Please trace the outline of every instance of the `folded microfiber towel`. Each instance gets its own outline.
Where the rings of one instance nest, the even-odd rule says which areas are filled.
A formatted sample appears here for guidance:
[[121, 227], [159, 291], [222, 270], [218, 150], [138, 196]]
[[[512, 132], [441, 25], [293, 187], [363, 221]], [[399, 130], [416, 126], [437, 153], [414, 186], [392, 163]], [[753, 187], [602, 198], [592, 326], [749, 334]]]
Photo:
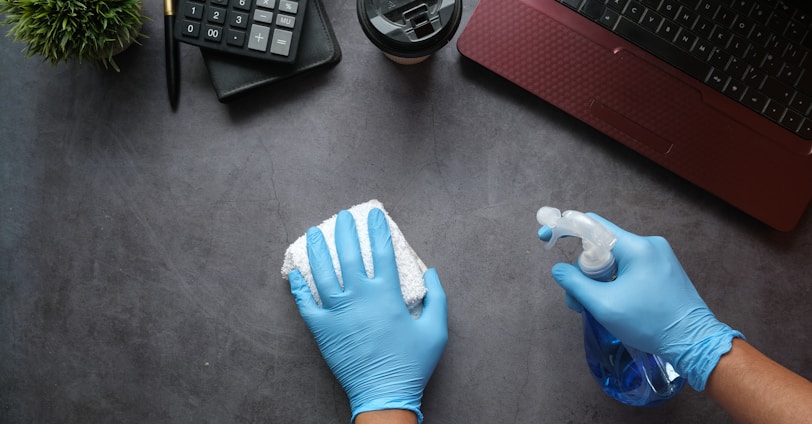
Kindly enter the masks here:
[[[390, 230], [399, 275], [401, 290], [405, 304], [413, 315], [419, 314], [422, 300], [426, 294], [426, 290], [423, 280], [423, 275], [427, 268], [408, 243], [398, 227], [378, 200], [373, 200], [354, 206], [347, 210], [354, 216], [362, 256], [365, 267], [369, 276], [373, 276], [373, 267], [367, 220], [369, 212], [374, 208], [380, 208], [386, 217]], [[306, 235], [301, 235], [286, 251], [281, 272], [286, 279], [291, 271], [298, 269], [306, 281], [317, 304], [321, 307], [321, 302], [312, 276], [306, 248]], [[335, 245], [335, 232], [336, 214], [317, 226], [322, 232], [330, 252], [339, 282], [343, 286], [343, 281]]]

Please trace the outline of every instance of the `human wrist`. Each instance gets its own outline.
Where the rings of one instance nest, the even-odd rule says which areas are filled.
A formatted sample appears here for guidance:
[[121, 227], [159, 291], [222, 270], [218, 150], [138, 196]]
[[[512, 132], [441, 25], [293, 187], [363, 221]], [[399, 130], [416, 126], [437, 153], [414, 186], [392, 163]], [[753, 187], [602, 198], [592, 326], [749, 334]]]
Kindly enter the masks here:
[[354, 417], [354, 424], [413, 424], [418, 423], [422, 420], [413, 411], [400, 409], [387, 409], [383, 410], [379, 410], [363, 412]]
[[721, 357], [731, 350], [733, 338], [744, 338], [743, 334], [723, 323], [716, 321], [713, 325], [713, 330], [678, 354], [671, 361], [677, 370], [696, 391], [703, 391], [710, 375], [718, 363]]
[[[356, 402], [351, 401], [352, 415], [351, 423], [359, 424], [363, 424], [363, 421], [359, 423], [358, 418], [362, 415], [372, 412], [389, 411], [401, 411], [411, 413], [415, 418], [414, 422], [420, 424], [423, 420], [423, 415], [419, 408], [421, 404], [420, 399], [416, 401], [397, 398], [394, 399], [377, 399], [369, 401], [356, 405]], [[402, 421], [393, 421], [399, 423]]]

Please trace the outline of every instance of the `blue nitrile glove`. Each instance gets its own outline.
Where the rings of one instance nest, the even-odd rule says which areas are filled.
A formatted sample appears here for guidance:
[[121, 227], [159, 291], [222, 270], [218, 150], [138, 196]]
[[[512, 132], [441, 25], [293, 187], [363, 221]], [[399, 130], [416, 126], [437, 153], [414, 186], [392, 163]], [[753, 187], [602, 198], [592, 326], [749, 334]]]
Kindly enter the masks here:
[[336, 222], [335, 237], [344, 289], [340, 287], [323, 234], [316, 227], [307, 231], [307, 251], [312, 272], [323, 307], [317, 305], [304, 279], [297, 270], [289, 274], [291, 289], [302, 317], [313, 335], [325, 360], [351, 400], [352, 423], [360, 412], [389, 409], [412, 410], [422, 423], [420, 408], [423, 391], [445, 348], [448, 336], [446, 298], [436, 272], [432, 268], [423, 275], [428, 292], [423, 300], [422, 314], [417, 320], [411, 316], [403, 300], [390, 232], [385, 216], [381, 210], [373, 209], [368, 216], [368, 228], [373, 260], [374, 278], [367, 276], [352, 215], [346, 211], [339, 212]]
[[[721, 357], [731, 349], [732, 339], [743, 335], [717, 319], [699, 295], [683, 269], [667, 241], [661, 237], [642, 237], [626, 231], [595, 214], [589, 215], [599, 221], [616, 236], [617, 240], [612, 250], [618, 265], [618, 277], [612, 282], [599, 282], [586, 277], [574, 264], [558, 263], [552, 267], [552, 276], [576, 303], [569, 301], [570, 306], [578, 311], [578, 304], [582, 305], [608, 330], [625, 344], [643, 351], [659, 355], [675, 366], [676, 370], [698, 391], [703, 390], [709, 375]], [[539, 231], [539, 237], [546, 241], [551, 235], [549, 228], [543, 227]]]

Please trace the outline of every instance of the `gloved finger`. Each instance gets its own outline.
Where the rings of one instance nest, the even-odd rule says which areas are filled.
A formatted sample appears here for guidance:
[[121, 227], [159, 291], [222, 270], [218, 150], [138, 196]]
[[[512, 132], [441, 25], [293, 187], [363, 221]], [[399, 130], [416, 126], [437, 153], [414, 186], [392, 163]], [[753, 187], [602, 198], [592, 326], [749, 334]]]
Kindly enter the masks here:
[[634, 234], [629, 232], [610, 221], [597, 214], [589, 211], [586, 215], [587, 215], [595, 219], [604, 226], [618, 238]]
[[576, 267], [572, 265], [564, 263], [559, 263], [554, 265], [551, 272], [554, 279], [565, 291], [569, 297], [573, 299], [585, 308], [593, 312], [598, 312], [594, 309], [599, 308], [601, 286], [602, 282], [597, 282], [587, 277]]
[[304, 278], [301, 274], [299, 270], [294, 270], [288, 274], [291, 292], [295, 300], [301, 315], [304, 316], [311, 313], [319, 308]]
[[566, 303], [569, 309], [579, 313], [583, 312], [583, 305], [582, 305], [572, 296], [568, 293], [566, 295]]
[[538, 235], [539, 239], [545, 242], [547, 242], [551, 239], [552, 235], [552, 229], [544, 224], [538, 231]]
[[446, 295], [440, 281], [437, 273], [435, 269], [431, 268], [424, 273], [424, 283], [427, 289], [427, 293], [423, 300], [423, 309], [419, 321], [425, 321], [429, 325], [447, 328], [447, 304]]
[[332, 258], [322, 232], [318, 228], [312, 227], [306, 232], [306, 241], [308, 257], [313, 278], [322, 303], [325, 308], [332, 308], [335, 304], [336, 299], [341, 295], [342, 291], [333, 265]]
[[[538, 238], [545, 242], [549, 242], [552, 237], [553, 233], [552, 229], [546, 225], [541, 227], [538, 231]], [[567, 238], [571, 237], [566, 235], [565, 236], [561, 236], [561, 239]]]
[[379, 208], [373, 208], [368, 215], [368, 228], [371, 246], [374, 274], [374, 279], [383, 281], [400, 291], [400, 285], [393, 244], [391, 234], [385, 214]]
[[367, 277], [360, 248], [358, 235], [354, 218], [348, 211], [343, 210], [338, 213], [335, 226], [335, 235], [336, 249], [341, 269], [341, 272], [345, 291], [351, 288], [350, 286], [360, 279], [363, 282]]

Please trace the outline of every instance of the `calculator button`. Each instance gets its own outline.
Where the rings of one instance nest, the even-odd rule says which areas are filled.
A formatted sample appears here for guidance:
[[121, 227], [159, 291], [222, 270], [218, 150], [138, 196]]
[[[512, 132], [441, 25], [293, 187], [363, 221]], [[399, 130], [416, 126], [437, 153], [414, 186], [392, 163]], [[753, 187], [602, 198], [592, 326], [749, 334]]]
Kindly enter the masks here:
[[296, 14], [298, 7], [298, 3], [294, 1], [286, 0], [280, 0], [279, 5], [279, 10], [288, 13], [292, 14]]
[[281, 14], [277, 14], [277, 19], [276, 23], [278, 27], [279, 26], [289, 28], [294, 28], [295, 24], [295, 17]]
[[204, 39], [210, 41], [215, 42], [219, 42], [222, 37], [222, 27], [214, 26], [210, 25], [206, 25], [205, 30]]
[[228, 0], [211, 0], [209, 1], [213, 4], [221, 5], [225, 5], [224, 6], [228, 4]]
[[205, 6], [197, 4], [191, 3], [187, 3], [184, 12], [184, 16], [190, 18], [201, 19], [203, 15], [204, 7]]
[[227, 34], [226, 38], [226, 42], [230, 45], [239, 47], [243, 47], [245, 40], [245, 32], [233, 30], [228, 29], [226, 33]]
[[273, 40], [271, 48], [271, 53], [272, 53], [284, 56], [288, 56], [289, 54], [291, 38], [292, 38], [292, 32], [284, 30], [279, 29], [275, 29], [274, 34]]
[[251, 6], [251, 0], [235, 0], [233, 3], [235, 9], [248, 10], [250, 10]]
[[183, 30], [182, 35], [197, 38], [199, 34], [200, 24], [196, 22], [184, 21], [183, 24]]
[[207, 14], [207, 18], [209, 22], [223, 24], [225, 21], [226, 11], [223, 9], [211, 7]]
[[248, 49], [264, 52], [267, 50], [267, 46], [268, 40], [270, 33], [270, 28], [265, 26], [255, 24], [251, 26], [250, 36], [248, 44]]
[[268, 23], [272, 23], [273, 21], [273, 13], [268, 11], [257, 9], [256, 8], [254, 15], [254, 21], [257, 22]]
[[268, 9], [273, 9], [275, 6], [275, 0], [256, 0], [256, 3], [257, 7]]
[[229, 24], [232, 26], [244, 29], [247, 28], [248, 14], [244, 13], [237, 12], [233, 12], [233, 13], [229, 15]]

